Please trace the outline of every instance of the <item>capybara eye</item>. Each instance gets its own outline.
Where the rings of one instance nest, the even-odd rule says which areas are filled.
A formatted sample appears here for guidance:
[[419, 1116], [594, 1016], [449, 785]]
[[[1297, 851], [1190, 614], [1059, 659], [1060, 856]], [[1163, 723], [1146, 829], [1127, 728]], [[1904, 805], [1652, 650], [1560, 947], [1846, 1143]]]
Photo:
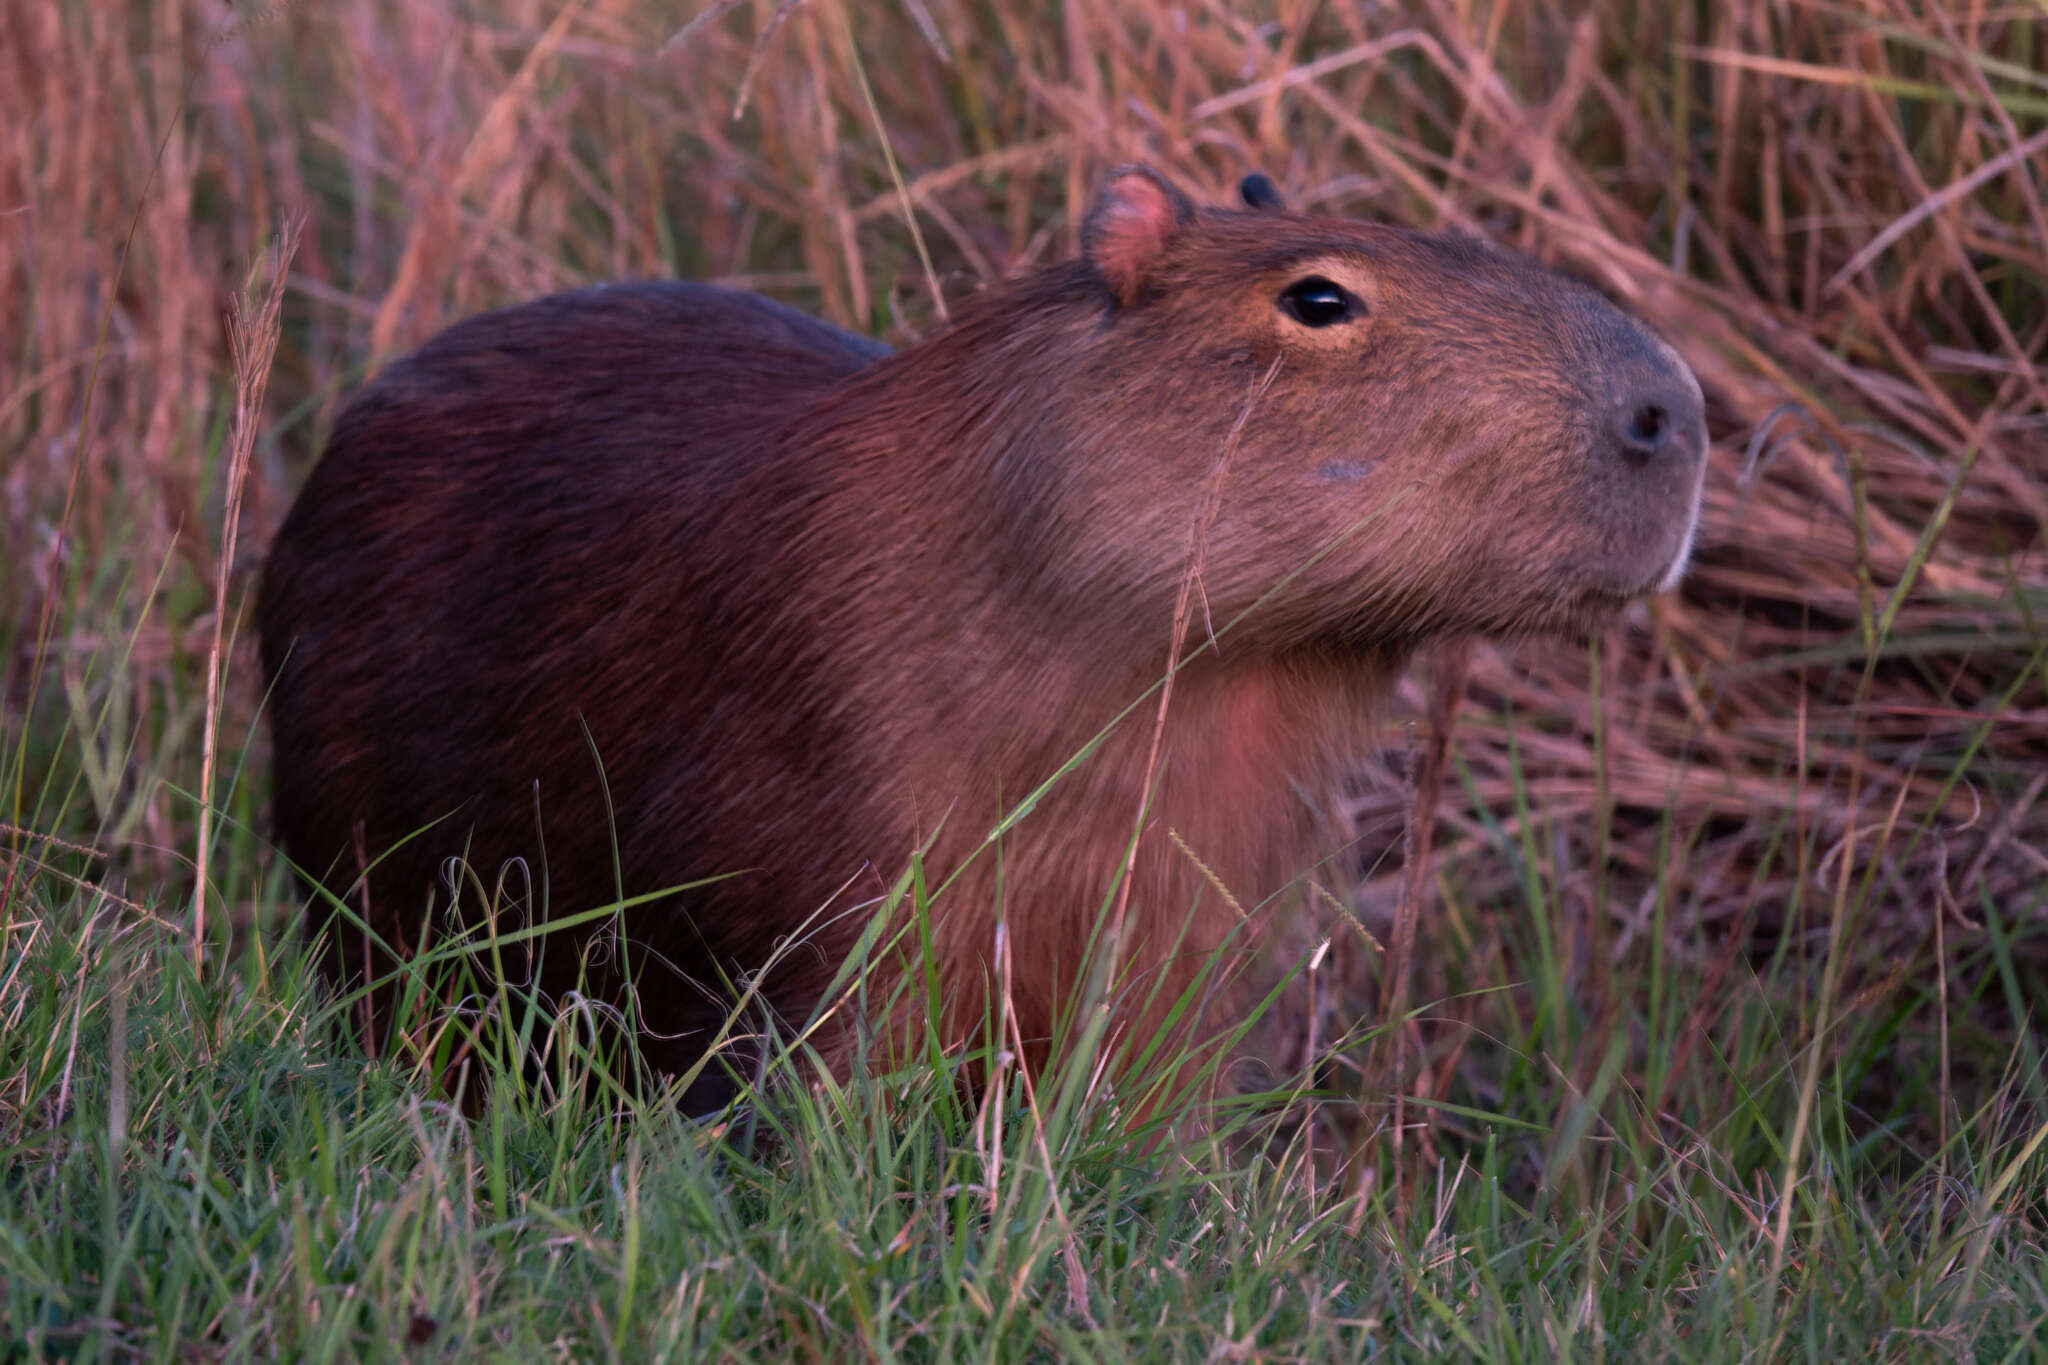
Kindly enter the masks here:
[[1293, 283], [1279, 297], [1279, 307], [1304, 326], [1321, 328], [1345, 321], [1360, 309], [1355, 298], [1331, 280], [1318, 276], [1311, 276]]

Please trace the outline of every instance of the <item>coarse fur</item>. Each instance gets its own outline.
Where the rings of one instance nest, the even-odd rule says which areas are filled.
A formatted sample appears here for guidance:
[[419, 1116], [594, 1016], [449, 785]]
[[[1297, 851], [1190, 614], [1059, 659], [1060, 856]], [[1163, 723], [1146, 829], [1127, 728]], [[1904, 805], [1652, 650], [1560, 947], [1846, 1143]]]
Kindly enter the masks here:
[[[259, 610], [276, 748], [276, 828], [295, 865], [349, 903], [400, 956], [448, 926], [450, 855], [487, 883], [518, 858], [524, 916], [554, 918], [723, 873], [724, 879], [624, 909], [625, 956], [584, 928], [550, 938], [537, 963], [541, 989], [624, 1001], [631, 971], [643, 1056], [672, 1074], [698, 1060], [745, 976], [801, 936], [761, 984], [763, 1000], [790, 1025], [808, 1019], [883, 896], [921, 847], [933, 887], [943, 1038], [956, 1046], [978, 1036], [1001, 917], [1010, 941], [1011, 1007], [1032, 1059], [1041, 1061], [1143, 812], [1121, 954], [1134, 986], [1119, 1021], [1149, 1038], [1212, 951], [1238, 933], [1249, 951], [1343, 837], [1318, 811], [1411, 652], [1439, 637], [1573, 629], [1676, 576], [1691, 538], [1705, 456], [1698, 387], [1670, 349], [1589, 289], [1478, 241], [1287, 213], [1270, 182], [1244, 189], [1244, 209], [1196, 208], [1163, 179], [1131, 167], [1110, 177], [1084, 227], [1082, 258], [995, 287], [931, 337], [896, 353], [754, 296], [683, 282], [606, 285], [467, 320], [391, 367], [349, 404], [272, 549]], [[1197, 555], [1193, 621], [1154, 769], [1151, 707], [1135, 708], [1001, 836], [988, 836], [1166, 673], [1176, 600]], [[337, 982], [390, 965], [315, 898]], [[1289, 290], [1334, 285], [1340, 318], [1311, 326]], [[829, 1064], [845, 1064], [856, 1034], [846, 1010], [819, 1038]], [[731, 1093], [716, 1067], [686, 1099], [702, 1110]]]

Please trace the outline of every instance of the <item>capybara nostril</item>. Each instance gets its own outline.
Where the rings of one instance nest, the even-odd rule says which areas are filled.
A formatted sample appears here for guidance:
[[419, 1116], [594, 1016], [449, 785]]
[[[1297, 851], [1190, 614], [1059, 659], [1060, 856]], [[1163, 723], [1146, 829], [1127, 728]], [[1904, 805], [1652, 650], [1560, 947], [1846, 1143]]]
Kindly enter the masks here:
[[1656, 404], [1647, 404], [1638, 408], [1629, 428], [1628, 438], [1638, 448], [1648, 453], [1654, 453], [1662, 444], [1669, 427], [1669, 421], [1664, 408]]
[[1703, 415], [1700, 401], [1690, 390], [1667, 379], [1660, 379], [1647, 386], [1638, 386], [1624, 397], [1611, 413], [1610, 430], [1616, 450], [1632, 466], [1643, 467], [1662, 460], [1684, 459], [1703, 433]]

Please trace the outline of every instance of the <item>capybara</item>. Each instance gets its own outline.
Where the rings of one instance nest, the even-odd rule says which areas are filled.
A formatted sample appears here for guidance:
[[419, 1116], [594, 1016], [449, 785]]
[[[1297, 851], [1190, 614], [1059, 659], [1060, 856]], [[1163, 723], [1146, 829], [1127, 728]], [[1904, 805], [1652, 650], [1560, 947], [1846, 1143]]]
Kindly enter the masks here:
[[[1080, 258], [994, 286], [923, 340], [896, 353], [757, 296], [680, 281], [602, 285], [463, 321], [384, 371], [347, 406], [271, 550], [258, 613], [275, 743], [276, 830], [293, 864], [368, 922], [375, 942], [314, 896], [330, 976], [350, 984], [480, 918], [473, 887], [505, 889], [499, 933], [626, 901], [622, 910], [507, 949], [505, 976], [630, 1007], [642, 1058], [666, 1075], [690, 1069], [743, 993], [792, 1030], [811, 1017], [887, 894], [920, 853], [931, 913], [900, 948], [876, 954], [863, 1000], [914, 970], [905, 1011], [954, 1048], [982, 1037], [1002, 925], [1005, 1005], [1031, 1061], [1041, 1062], [1123, 883], [1116, 1027], [1140, 1043], [1180, 1026], [1211, 958], [1249, 955], [1344, 838], [1321, 812], [1411, 653], [1443, 637], [1580, 630], [1624, 602], [1675, 583], [1690, 552], [1707, 452], [1699, 386], [1674, 351], [1591, 289], [1482, 241], [1290, 212], [1263, 176], [1246, 182], [1239, 207], [1199, 207], [1150, 169], [1111, 173], [1082, 224]], [[812, 1038], [828, 1067], [850, 1065], [859, 1031], [849, 1002]], [[733, 1067], [710, 1065], [683, 1101], [700, 1112], [731, 1097]], [[1157, 699], [1179, 623], [1182, 647], [1162, 728]]]

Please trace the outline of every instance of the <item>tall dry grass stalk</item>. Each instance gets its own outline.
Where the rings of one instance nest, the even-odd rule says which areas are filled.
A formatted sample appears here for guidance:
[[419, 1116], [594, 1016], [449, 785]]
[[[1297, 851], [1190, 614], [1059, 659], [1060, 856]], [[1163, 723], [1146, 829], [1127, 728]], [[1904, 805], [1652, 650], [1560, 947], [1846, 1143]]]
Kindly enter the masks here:
[[303, 219], [288, 218], [262, 265], [260, 283], [256, 280], [232, 301], [225, 321], [235, 385], [234, 407], [225, 462], [225, 491], [219, 563], [214, 584], [212, 636], [205, 663], [205, 683], [191, 936], [195, 972], [203, 966], [205, 941], [220, 693], [223, 678], [224, 644], [228, 639], [230, 567], [235, 559], [247, 473], [263, 420], [263, 404], [281, 327], [281, 313], [291, 265], [301, 239]]
[[[1571, 981], [1597, 1002], [1614, 959], [1653, 951], [1733, 990], [1754, 951], [1837, 956], [1848, 1006], [1933, 963], [1988, 914], [2039, 916], [2047, 840], [2042, 528], [2048, 521], [2048, 217], [2041, 204], [2048, 98], [2040, 18], [2009, 8], [1743, 0], [1717, 5], [1430, 0], [1411, 6], [1189, 3], [670, 4], [357, 0], [231, 12], [209, 0], [78, 6], [33, 0], [0, 9], [0, 313], [17, 322], [0, 347], [0, 707], [49, 737], [110, 619], [133, 636], [118, 675], [136, 696], [130, 773], [212, 772], [214, 739], [248, 727], [254, 672], [213, 634], [247, 567], [232, 528], [261, 544], [343, 392], [369, 368], [466, 312], [599, 278], [678, 273], [768, 290], [845, 324], [906, 341], [987, 280], [1062, 256], [1100, 169], [1142, 158], [1217, 199], [1248, 169], [1273, 172], [1300, 208], [1482, 233], [1590, 278], [1658, 325], [1705, 380], [1716, 447], [1697, 565], [1683, 591], [1630, 614], [1603, 638], [1597, 695], [1583, 648], [1535, 644], [1474, 652], [1434, 843], [1457, 851], [1456, 877], [1414, 876], [1425, 934], [1460, 934], [1467, 977], [1520, 978], [1474, 909], [1516, 896], [1531, 858], [1557, 872], [1555, 915]], [[217, 326], [232, 281], [292, 214], [313, 224], [293, 264], [262, 422], [234, 419], [236, 359]], [[134, 779], [95, 798], [93, 845], [118, 828], [124, 867], [162, 882], [193, 831], [162, 785]], [[1371, 913], [1399, 901], [1403, 785], [1384, 769], [1355, 796]], [[87, 587], [114, 566], [172, 586], [93, 617]], [[1826, 908], [1844, 875], [1860, 908], [1848, 928]], [[29, 626], [49, 602], [60, 626], [46, 648]], [[35, 773], [62, 767], [54, 738], [36, 748]], [[189, 679], [228, 680], [220, 712]], [[1416, 991], [1444, 984], [1423, 945]], [[1417, 1086], [1456, 1061], [1437, 1050]]]

